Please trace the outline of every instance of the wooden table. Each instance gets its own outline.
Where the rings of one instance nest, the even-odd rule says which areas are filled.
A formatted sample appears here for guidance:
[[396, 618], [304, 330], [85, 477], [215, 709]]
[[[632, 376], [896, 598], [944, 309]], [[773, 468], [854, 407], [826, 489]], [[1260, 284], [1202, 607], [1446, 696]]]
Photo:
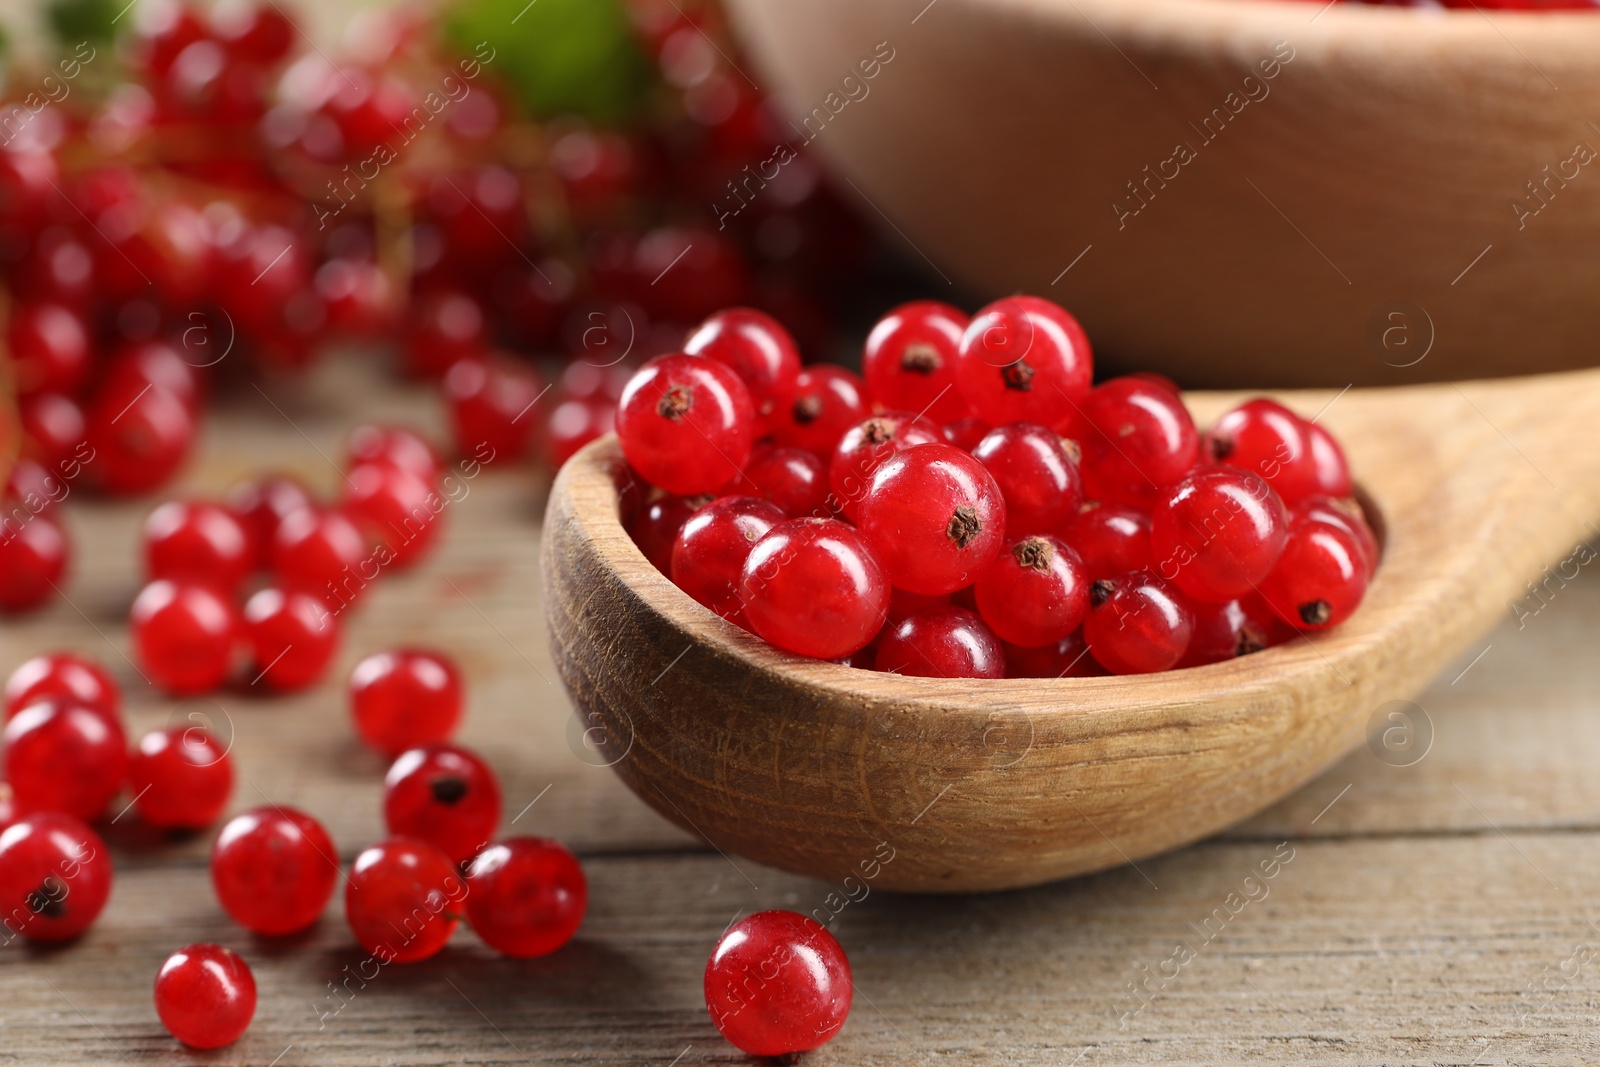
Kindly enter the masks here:
[[[815, 1064], [1054, 1064], [1278, 1062], [1464, 1064], [1595, 1062], [1600, 936], [1589, 894], [1600, 886], [1600, 697], [1592, 634], [1600, 623], [1600, 582], [1585, 573], [1520, 630], [1508, 619], [1421, 697], [1432, 743], [1420, 761], [1361, 750], [1301, 792], [1216, 840], [1095, 877], [1024, 891], [945, 899], [872, 894], [845, 907], [832, 928], [850, 953], [857, 980], [856, 1010], [838, 1040], [806, 1061]], [[117, 885], [101, 921], [76, 945], [0, 949], [0, 1062], [94, 1064], [681, 1064], [744, 1062], [715, 1032], [703, 1007], [700, 979], [712, 943], [734, 918], [765, 907], [818, 908], [833, 887], [722, 855], [659, 819], [584, 752], [545, 647], [536, 565], [545, 476], [524, 469], [483, 473], [447, 512], [443, 547], [417, 571], [385, 579], [352, 619], [333, 680], [303, 696], [265, 699], [243, 687], [209, 700], [175, 703], [146, 685], [127, 656], [126, 611], [137, 586], [134, 532], [149, 504], [72, 500], [64, 511], [80, 552], [66, 601], [0, 625], [0, 672], [43, 649], [75, 647], [105, 659], [126, 688], [133, 734], [197, 711], [233, 733], [239, 810], [269, 801], [301, 807], [324, 819], [346, 859], [383, 833], [378, 809], [383, 762], [354, 741], [340, 683], [357, 657], [400, 641], [437, 646], [459, 659], [469, 683], [469, 713], [459, 740], [484, 752], [503, 778], [509, 831], [558, 836], [582, 856], [592, 888], [589, 914], [575, 942], [549, 958], [522, 962], [498, 958], [465, 929], [432, 961], [389, 968], [341, 999], [330, 990], [360, 958], [336, 901], [315, 931], [288, 944], [254, 940], [219, 911], [205, 869], [211, 835], [162, 841], [128, 815], [104, 828], [116, 854]], [[219, 399], [181, 490], [213, 492], [267, 463], [333, 490], [342, 436], [362, 414], [411, 421], [444, 438], [433, 397], [388, 384], [372, 365], [348, 358], [322, 367], [310, 381], [248, 384]], [[169, 951], [194, 940], [218, 940], [253, 964], [261, 995], [254, 1026], [236, 1046], [206, 1055], [184, 1052], [162, 1030], [149, 1000], [152, 977]], [[1269, 883], [1243, 880], [1272, 857], [1290, 857]]]

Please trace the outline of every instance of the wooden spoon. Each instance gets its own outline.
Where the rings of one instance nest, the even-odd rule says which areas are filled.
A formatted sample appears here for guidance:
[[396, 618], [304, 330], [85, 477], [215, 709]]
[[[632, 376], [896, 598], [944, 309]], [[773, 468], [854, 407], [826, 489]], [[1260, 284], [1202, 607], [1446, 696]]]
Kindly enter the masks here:
[[[563, 468], [550, 495], [542, 548], [546, 607], [555, 659], [597, 749], [636, 793], [664, 816], [727, 852], [824, 879], [871, 878], [874, 886], [915, 891], [974, 891], [1029, 885], [1126, 863], [1210, 835], [1285, 796], [1362, 743], [1374, 714], [1388, 701], [1413, 698], [1441, 669], [1502, 618], [1537, 626], [1531, 581], [1547, 600], [1593, 556], [1582, 544], [1600, 533], [1600, 370], [1506, 380], [1281, 396], [1341, 438], [1385, 540], [1385, 556], [1360, 610], [1339, 629], [1222, 664], [1146, 676], [1047, 680], [934, 680], [881, 674], [788, 655], [720, 619], [690, 599], [647, 562], [618, 522], [618, 485], [628, 475], [614, 438], [593, 443]], [[1242, 396], [1195, 393], [1187, 398], [1203, 425]]]

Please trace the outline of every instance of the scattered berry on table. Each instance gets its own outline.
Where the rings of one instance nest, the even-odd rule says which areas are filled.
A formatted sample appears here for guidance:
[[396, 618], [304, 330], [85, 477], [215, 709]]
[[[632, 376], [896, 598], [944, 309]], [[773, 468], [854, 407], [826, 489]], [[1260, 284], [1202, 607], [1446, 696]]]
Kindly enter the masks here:
[[213, 944], [192, 944], [172, 954], [161, 967], [154, 982], [154, 1003], [162, 1023], [177, 1040], [194, 1049], [214, 1049], [233, 1043], [246, 1031], [253, 1017], [257, 1000], [256, 984], [248, 964], [232, 950]]
[[385, 962], [415, 962], [434, 956], [447, 942], [457, 926], [468, 894], [468, 886], [448, 856], [426, 842], [396, 837], [372, 845], [356, 856], [346, 880], [345, 903], [346, 918], [361, 947]]
[[463, 712], [464, 691], [460, 673], [452, 661], [438, 652], [402, 648], [372, 654], [360, 661], [349, 676], [349, 695], [355, 728], [364, 741], [382, 753], [396, 754], [414, 747], [445, 741], [454, 733]]
[[313, 817], [289, 807], [270, 805], [243, 812], [227, 822], [213, 845], [210, 865], [213, 884], [221, 906], [239, 925], [264, 936], [282, 936], [308, 928], [321, 916], [340, 878], [337, 850], [324, 827]]
[[78, 937], [95, 921], [109, 897], [113, 880], [111, 857], [103, 840], [85, 822], [61, 812], [43, 812], [22, 816], [0, 833], [0, 917], [11, 932], [37, 942], [60, 942]]
[[128, 760], [127, 780], [137, 814], [149, 825], [163, 829], [200, 830], [213, 824], [221, 815], [233, 791], [234, 775], [231, 756], [225, 744], [202, 726], [175, 726], [145, 734]]
[[458, 746], [438, 744], [407, 750], [394, 761], [384, 779], [383, 808], [386, 827], [391, 835], [416, 839], [432, 844], [458, 864], [466, 863], [491, 841], [501, 817], [501, 791], [496, 775], [477, 753]]
[[708, 961], [704, 981], [705, 1000], [713, 1022], [725, 1038], [742, 1051], [755, 1056], [777, 1057], [816, 1049], [836, 1036], [848, 1017], [853, 996], [853, 977], [844, 950], [833, 936], [812, 919], [791, 911], [762, 911], [739, 920], [722, 935]]
[[120, 718], [121, 689], [104, 667], [90, 658], [71, 652], [58, 652], [33, 657], [17, 667], [7, 679], [4, 690], [5, 714], [7, 720], [22, 708], [40, 700], [57, 698], [97, 711], [113, 719]]
[[580, 863], [567, 848], [555, 841], [533, 837], [515, 837], [496, 842], [478, 853], [468, 869], [466, 907], [468, 919], [476, 932], [491, 947], [507, 955], [524, 958], [547, 955], [570, 941], [584, 918], [588, 896], [587, 883]]
[[22, 812], [62, 812], [86, 821], [98, 819], [123, 786], [128, 760], [125, 736], [117, 719], [62, 699], [49, 699], [28, 705], [7, 721], [3, 735], [3, 764], [5, 780], [10, 783], [17, 809]]

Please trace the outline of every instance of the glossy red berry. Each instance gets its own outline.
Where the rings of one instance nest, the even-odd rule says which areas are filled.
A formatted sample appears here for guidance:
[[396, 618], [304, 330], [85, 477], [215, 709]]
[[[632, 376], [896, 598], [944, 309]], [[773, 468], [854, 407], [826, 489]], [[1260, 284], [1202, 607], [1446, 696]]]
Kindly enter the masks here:
[[490, 842], [501, 818], [501, 791], [494, 772], [475, 752], [457, 746], [437, 744], [407, 750], [396, 759], [385, 776], [383, 802], [385, 822], [390, 834], [429, 842], [458, 864], [468, 861]]
[[279, 524], [272, 548], [272, 569], [282, 587], [304, 591], [320, 597], [331, 610], [340, 610], [358, 598], [368, 583], [379, 575], [382, 565], [378, 555], [369, 556], [366, 542], [356, 524], [339, 510], [307, 510], [292, 512]]
[[265, 64], [277, 62], [286, 56], [294, 44], [298, 30], [291, 19], [276, 5], [255, 0], [221, 0], [210, 9], [208, 21], [210, 34], [233, 56]]
[[1038, 533], [1058, 533], [1077, 512], [1083, 500], [1082, 482], [1076, 459], [1060, 436], [1041, 426], [1014, 422], [988, 432], [972, 450], [972, 454], [994, 477], [1006, 502], [1007, 536], [1015, 538]]
[[1353, 536], [1362, 549], [1369, 581], [1377, 567], [1381, 553], [1378, 541], [1359, 502], [1351, 498], [1338, 499], [1322, 496], [1313, 496], [1303, 501], [1292, 511], [1295, 519], [1305, 518], [1344, 529]]
[[535, 415], [535, 406], [543, 392], [538, 377], [529, 366], [505, 361], [463, 360], [451, 367], [444, 377], [443, 390], [448, 402], [456, 447], [459, 454], [476, 458], [480, 462], [515, 462], [525, 454], [540, 419]]
[[920, 414], [939, 423], [949, 423], [968, 417], [968, 406], [956, 384], [956, 365], [962, 337], [970, 321], [959, 309], [937, 301], [915, 301], [893, 309], [877, 322], [866, 341], [862, 359], [864, 384], [871, 400], [882, 408], [902, 410]]
[[1270, 484], [1288, 506], [1292, 506], [1316, 490], [1316, 461], [1312, 454], [1307, 423], [1291, 410], [1268, 398], [1255, 398], [1222, 415], [1205, 435], [1205, 449], [1212, 461], [1238, 467], [1256, 474]]
[[1096, 660], [1114, 674], [1150, 673], [1170, 669], [1182, 658], [1194, 630], [1193, 616], [1177, 590], [1150, 572], [1142, 571], [1093, 582], [1090, 595], [1091, 610], [1084, 623], [1083, 634]]
[[1001, 642], [977, 614], [964, 608], [949, 604], [922, 608], [886, 626], [878, 641], [874, 670], [911, 676], [955, 678], [999, 678], [1005, 675], [1004, 651]]
[[1152, 513], [1151, 545], [1155, 572], [1193, 599], [1221, 604], [1253, 592], [1273, 567], [1282, 551], [1290, 523], [1282, 503], [1267, 482], [1248, 471], [1225, 465], [1213, 465], [1193, 473], [1173, 487]]
[[146, 384], [137, 388], [117, 386], [99, 392], [87, 414], [90, 444], [97, 455], [90, 469], [101, 488], [110, 493], [122, 495], [142, 493], [161, 486], [171, 479], [188, 455], [194, 441], [196, 429], [193, 416], [182, 400], [166, 389]]
[[264, 568], [269, 565], [279, 525], [290, 515], [301, 510], [315, 510], [317, 505], [313, 496], [298, 480], [286, 475], [270, 475], [260, 479], [238, 483], [227, 493], [227, 506], [244, 525], [251, 542], [254, 555], [253, 567]]
[[763, 443], [755, 445], [741, 485], [771, 502], [788, 517], [818, 516], [827, 518], [830, 514], [827, 504], [829, 489], [826, 466], [815, 455], [802, 449], [783, 447]]
[[1352, 494], [1353, 486], [1347, 460], [1340, 445], [1330, 434], [1315, 423], [1307, 423], [1307, 431], [1315, 472], [1315, 493], [1335, 498], [1345, 498]]
[[710, 502], [709, 496], [686, 497], [666, 496], [649, 503], [628, 526], [628, 532], [647, 559], [662, 573], [670, 576], [672, 552], [680, 529], [696, 511]]
[[1056, 644], [1079, 628], [1088, 610], [1090, 577], [1073, 550], [1060, 540], [1044, 533], [1009, 541], [977, 579], [974, 589], [979, 612], [988, 627], [1004, 641], [1018, 646], [1037, 647]]
[[1085, 493], [1089, 498], [1147, 507], [1193, 468], [1199, 460], [1199, 437], [1192, 420], [1180, 397], [1168, 388], [1144, 378], [1127, 377], [1110, 380], [1095, 388], [1080, 404], [1080, 417], [1074, 429], [1081, 449]]
[[179, 500], [160, 505], [146, 518], [142, 532], [147, 576], [153, 579], [196, 582], [211, 585], [220, 591], [231, 592], [239, 586], [252, 570], [255, 562], [248, 532], [241, 521], [228, 509], [208, 502]]
[[345, 443], [349, 468], [367, 464], [384, 464], [407, 471], [423, 482], [431, 484], [442, 474], [443, 466], [432, 445], [418, 432], [403, 426], [376, 424], [364, 424], [351, 431]]
[[755, 417], [748, 390], [734, 372], [717, 361], [673, 354], [649, 361], [630, 381], [617, 411], [617, 433], [629, 464], [650, 483], [678, 496], [714, 491], [736, 479], [748, 459], [755, 434]]
[[468, 871], [466, 909], [472, 927], [489, 946], [511, 957], [530, 958], [550, 954], [570, 941], [584, 918], [588, 897], [587, 884], [581, 865], [569, 850], [556, 841], [532, 837], [517, 837], [495, 843], [477, 854]]
[[127, 765], [126, 743], [120, 723], [102, 713], [59, 700], [45, 700], [22, 709], [6, 723], [3, 735], [5, 780], [10, 783], [18, 812], [57, 811], [89, 822], [99, 817], [122, 786]]
[[1153, 565], [1150, 537], [1151, 522], [1145, 513], [1135, 508], [1097, 501], [1088, 501], [1079, 507], [1078, 512], [1063, 527], [1062, 537], [1077, 553], [1087, 569], [1091, 580], [1118, 577], [1131, 571], [1150, 569]]
[[466, 883], [448, 857], [429, 843], [403, 838], [391, 838], [362, 850], [353, 863], [345, 887], [346, 916], [354, 936], [364, 949], [383, 962], [414, 962], [429, 958], [441, 950], [457, 926], [468, 892]]
[[130, 613], [130, 626], [139, 663], [153, 682], [169, 692], [184, 695], [212, 692], [221, 686], [231, 672], [240, 631], [238, 613], [234, 603], [206, 585], [174, 582], [162, 579], [147, 584], [136, 597]]
[[199, 830], [209, 826], [220, 817], [232, 793], [234, 774], [229, 749], [202, 726], [176, 726], [145, 734], [129, 758], [127, 775], [134, 806], [145, 823], [161, 829]]
[[830, 660], [849, 655], [868, 644], [884, 624], [890, 595], [888, 578], [862, 534], [847, 524], [830, 519], [802, 518], [779, 523], [758, 541], [745, 561], [738, 589], [750, 629], [771, 643], [795, 653]]
[[609, 400], [588, 400], [571, 399], [560, 402], [551, 414], [547, 428], [550, 467], [558, 469], [580, 449], [592, 441], [612, 432], [615, 422], [615, 403]]
[[1349, 530], [1302, 516], [1292, 523], [1283, 550], [1270, 574], [1260, 584], [1260, 594], [1280, 619], [1302, 631], [1325, 630], [1341, 623], [1358, 607], [1367, 587], [1366, 562], [1361, 544]]
[[1251, 616], [1238, 601], [1215, 603], [1192, 601], [1188, 604], [1194, 620], [1194, 630], [1184, 655], [1176, 666], [1183, 668], [1227, 661], [1265, 648], [1274, 643], [1282, 628], [1275, 620], [1266, 625]]
[[50, 469], [59, 470], [76, 459], [86, 458], [87, 425], [83, 410], [76, 400], [63, 394], [52, 392], [39, 392], [24, 397], [19, 403], [19, 415], [24, 437], [24, 450]]
[[772, 428], [774, 439], [779, 445], [804, 449], [828, 463], [845, 432], [866, 417], [868, 410], [862, 380], [849, 370], [829, 364], [820, 364], [803, 368], [795, 380], [794, 391], [788, 404], [781, 408]]
[[251, 683], [263, 682], [268, 688], [285, 692], [303, 689], [318, 682], [325, 674], [339, 647], [341, 626], [337, 616], [329, 611], [321, 598], [305, 592], [268, 587], [257, 592], [245, 604], [242, 619], [244, 639], [251, 654]]
[[488, 352], [488, 343], [485, 313], [481, 303], [461, 292], [444, 291], [430, 294], [414, 304], [405, 340], [405, 370], [415, 377], [438, 377], [461, 359], [482, 359]]
[[911, 592], [936, 595], [953, 592], [971, 584], [997, 554], [1005, 539], [1006, 505], [993, 476], [971, 455], [944, 444], [926, 444], [903, 450], [876, 468], [859, 510], [859, 526], [895, 586]]
[[980, 419], [968, 417], [945, 424], [942, 430], [943, 440], [947, 443], [967, 451], [974, 451], [979, 444], [991, 431], [991, 427]]
[[[371, 563], [406, 567], [417, 563], [431, 551], [441, 533], [447, 500], [432, 485], [406, 470], [383, 463], [362, 463], [349, 470], [345, 503], [349, 516], [359, 522], [374, 543], [387, 547], [388, 554], [375, 554]], [[366, 566], [370, 571], [372, 565], [363, 561], [356, 567]]]
[[19, 521], [7, 521], [0, 525], [0, 611], [19, 612], [37, 607], [55, 594], [62, 585], [71, 555], [70, 541], [56, 520], [49, 512], [38, 512]]
[[51, 303], [24, 304], [12, 310], [7, 337], [14, 368], [17, 391], [22, 394], [44, 391], [71, 394], [84, 382], [90, 368], [91, 352], [88, 327], [78, 313], [62, 305]]
[[684, 343], [684, 353], [714, 360], [734, 371], [746, 386], [755, 411], [760, 436], [770, 431], [782, 408], [790, 402], [801, 367], [799, 353], [793, 339], [779, 322], [763, 312], [748, 308], [730, 308], [713, 314], [695, 329]]
[[753, 497], [724, 497], [713, 501], [691, 515], [677, 534], [672, 552], [670, 576], [676, 585], [698, 602], [724, 618], [743, 624], [743, 614], [738, 587], [743, 565], [756, 541], [787, 517], [771, 502]]
[[8, 931], [37, 942], [62, 942], [78, 937], [94, 922], [108, 899], [114, 878], [110, 854], [101, 838], [80, 819], [56, 811], [23, 816], [0, 833], [0, 915]]
[[1074, 421], [1076, 410], [1088, 393], [1094, 368], [1088, 338], [1075, 318], [1059, 306], [1037, 297], [1019, 296], [998, 300], [977, 312], [963, 335], [956, 365], [956, 383], [972, 413], [994, 426], [1017, 421], [1039, 424], [1060, 433], [1067, 431]]
[[171, 1035], [193, 1049], [215, 1049], [232, 1043], [243, 1035], [252, 1020], [258, 997], [252, 972], [243, 959], [229, 949], [213, 944], [192, 944], [172, 954], [159, 970], [154, 985], [154, 1000], [158, 1016]]
[[853, 996], [853, 981], [849, 962], [839, 942], [814, 920], [791, 911], [761, 911], [738, 921], [723, 934], [708, 961], [704, 982], [705, 999], [714, 1024], [729, 1042], [750, 1055], [776, 1057], [818, 1048], [836, 1035], [848, 1017]]
[[23, 708], [42, 700], [55, 699], [97, 711], [108, 718], [120, 721], [121, 689], [99, 662], [75, 653], [59, 652], [32, 657], [14, 670], [7, 680], [4, 691], [5, 715], [7, 721]]
[[1102, 676], [1107, 673], [1091, 655], [1080, 630], [1053, 644], [1035, 648], [1027, 648], [1008, 644], [1004, 646], [1007, 678], [1049, 678]]
[[449, 739], [460, 721], [463, 705], [463, 686], [457, 667], [446, 657], [435, 652], [403, 648], [371, 654], [356, 665], [350, 676], [349, 691], [354, 724], [362, 739], [381, 752], [392, 753]]
[[935, 424], [906, 412], [889, 411], [869, 417], [836, 438], [829, 467], [830, 504], [853, 520], [870, 486], [874, 472], [887, 460], [901, 451], [915, 446], [943, 442]]
[[230, 917], [251, 931], [267, 936], [281, 936], [308, 928], [320, 917], [333, 893], [340, 875], [336, 851], [329, 835], [317, 820], [293, 808], [271, 805], [245, 811], [227, 822], [213, 846], [210, 872], [220, 904]]

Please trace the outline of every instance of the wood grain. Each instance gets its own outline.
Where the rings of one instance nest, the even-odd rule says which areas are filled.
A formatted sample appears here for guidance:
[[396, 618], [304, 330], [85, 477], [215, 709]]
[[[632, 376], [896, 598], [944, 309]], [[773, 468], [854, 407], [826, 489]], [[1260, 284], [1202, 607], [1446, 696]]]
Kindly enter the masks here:
[[[1048, 292], [1082, 318], [1107, 368], [1164, 370], [1190, 386], [1395, 384], [1581, 367], [1590, 363], [1600, 310], [1589, 296], [1600, 282], [1600, 177], [1571, 159], [1578, 143], [1599, 152], [1600, 20], [1576, 16], [1411, 11], [1347, 4], [1174, 0], [730, 0], [757, 73], [772, 85], [795, 124], [793, 138], [811, 143], [849, 183], [841, 186], [890, 241], [986, 300], [1016, 292]], [[1410, 302], [1409, 336], [1437, 338], [1431, 357], [1404, 372], [1394, 369], [1428, 346], [1386, 350], [1379, 341], [1398, 303]], [[893, 60], [865, 81], [858, 63], [892, 50]], [[1264, 80], [1260, 64], [1293, 55]], [[1181, 144], [1194, 157], [1170, 163]]]
[[[614, 769], [656, 811], [728, 851], [798, 872], [837, 880], [853, 872], [886, 840], [900, 852], [886, 885], [917, 892], [1007, 888], [1110, 867], [1218, 832], [1303, 785], [1361, 742], [1369, 721], [1392, 701], [1410, 701], [1433, 675], [1494, 624], [1542, 567], [1571, 556], [1600, 518], [1600, 455], [1580, 445], [1600, 414], [1600, 371], [1506, 381], [1285, 397], [1310, 415], [1323, 406], [1386, 530], [1385, 558], [1359, 613], [1337, 630], [1222, 664], [1137, 678], [971, 681], [887, 676], [786, 655], [698, 606], [645, 561], [617, 520], [617, 485], [625, 470], [614, 441], [595, 442], [560, 473], [547, 510], [543, 573], [556, 663], [581, 709], [628, 753]], [[1238, 397], [1198, 395], [1192, 401], [1202, 422]]]

